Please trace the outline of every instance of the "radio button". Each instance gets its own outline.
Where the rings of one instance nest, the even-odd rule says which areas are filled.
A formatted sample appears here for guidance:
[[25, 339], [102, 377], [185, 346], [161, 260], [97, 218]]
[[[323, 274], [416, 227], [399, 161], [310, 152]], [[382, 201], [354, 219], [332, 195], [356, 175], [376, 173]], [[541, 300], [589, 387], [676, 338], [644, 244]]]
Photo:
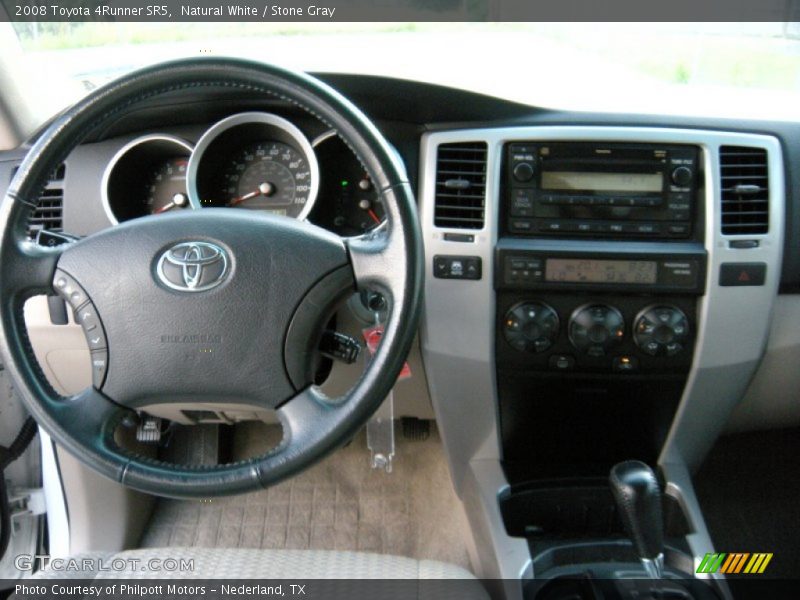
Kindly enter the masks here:
[[678, 166], [671, 172], [671, 180], [676, 186], [683, 187], [688, 187], [691, 183], [693, 179], [693, 172], [688, 166]]
[[528, 220], [518, 219], [512, 219], [510, 223], [510, 227], [511, 231], [516, 232], [527, 232], [531, 231], [532, 227], [532, 222]]
[[542, 268], [542, 259], [529, 259], [525, 261], [525, 269], [536, 270]]
[[626, 224], [623, 229], [627, 232], [642, 235], [654, 235], [660, 233], [661, 229], [658, 224], [648, 223], [640, 223], [636, 224]]
[[515, 190], [512, 200], [511, 213], [512, 216], [525, 217], [533, 216], [533, 199], [532, 192], [529, 190], [519, 189], [521, 190]]
[[520, 162], [514, 166], [513, 171], [513, 175], [516, 180], [523, 183], [531, 181], [534, 175], [534, 168], [532, 164], [528, 162]]
[[563, 223], [557, 222], [545, 222], [540, 224], [539, 230], [545, 232], [556, 232], [567, 231]]
[[673, 224], [668, 227], [668, 233], [675, 235], [687, 235], [690, 231], [690, 224]]

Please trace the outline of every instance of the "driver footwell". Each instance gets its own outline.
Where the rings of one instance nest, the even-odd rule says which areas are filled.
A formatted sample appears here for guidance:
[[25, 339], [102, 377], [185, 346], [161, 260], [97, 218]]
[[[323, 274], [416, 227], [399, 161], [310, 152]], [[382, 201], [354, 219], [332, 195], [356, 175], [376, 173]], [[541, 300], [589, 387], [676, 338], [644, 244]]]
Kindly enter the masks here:
[[[398, 430], [393, 473], [371, 469], [364, 431], [348, 445], [333, 454], [319, 464], [291, 479], [266, 490], [245, 495], [199, 501], [160, 499], [143, 536], [141, 547], [193, 546], [208, 547], [364, 551], [443, 561], [470, 569], [466, 537], [469, 527], [452, 486], [438, 433], [434, 426], [427, 440], [408, 440]], [[253, 422], [237, 425], [233, 445], [234, 459], [252, 456], [269, 448], [279, 432], [278, 427]]]

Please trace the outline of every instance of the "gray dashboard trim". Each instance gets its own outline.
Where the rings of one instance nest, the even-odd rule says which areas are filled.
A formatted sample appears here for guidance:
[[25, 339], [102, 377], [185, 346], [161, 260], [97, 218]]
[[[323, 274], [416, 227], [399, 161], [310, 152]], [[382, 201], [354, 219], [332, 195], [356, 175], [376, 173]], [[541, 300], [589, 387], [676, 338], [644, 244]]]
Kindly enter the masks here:
[[[690, 144], [700, 146], [705, 175], [706, 224], [705, 247], [708, 254], [708, 273], [705, 294], [699, 302], [699, 327], [694, 363], [659, 463], [674, 463], [667, 473], [686, 467], [695, 468], [709, 450], [754, 373], [766, 345], [772, 309], [780, 278], [785, 212], [784, 172], [781, 145], [774, 136], [692, 129], [611, 126], [534, 126], [446, 131], [425, 134], [421, 140], [420, 207], [426, 255], [425, 303], [421, 328], [421, 343], [433, 402], [457, 492], [462, 493], [474, 461], [501, 460], [494, 364], [494, 328], [495, 308], [493, 251], [498, 239], [502, 150], [506, 142], [517, 140], [639, 142]], [[474, 243], [445, 241], [444, 233], [462, 231], [434, 226], [434, 208], [437, 147], [443, 143], [482, 142], [488, 145], [484, 228], [475, 231]], [[751, 146], [767, 149], [770, 181], [770, 221], [767, 235], [723, 236], [721, 230], [718, 148], [723, 145]], [[438, 279], [432, 276], [433, 255], [478, 255], [483, 261], [483, 278], [478, 281]], [[718, 285], [719, 265], [724, 262], [767, 262], [767, 283], [762, 287], [726, 288]], [[502, 534], [492, 536], [495, 555], [519, 561], [518, 544], [525, 541]], [[731, 249], [729, 241], [740, 238], [760, 240], [758, 249]], [[504, 565], [501, 572], [526, 572], [525, 564]], [[711, 551], [699, 547], [711, 542], [704, 536], [696, 551]], [[483, 483], [497, 487], [496, 477]], [[692, 482], [680, 482], [685, 493]], [[482, 515], [492, 526], [493, 515]], [[503, 485], [488, 492], [498, 495]], [[618, 246], [621, 242], [596, 242]], [[749, 307], [761, 307], [755, 315]]]

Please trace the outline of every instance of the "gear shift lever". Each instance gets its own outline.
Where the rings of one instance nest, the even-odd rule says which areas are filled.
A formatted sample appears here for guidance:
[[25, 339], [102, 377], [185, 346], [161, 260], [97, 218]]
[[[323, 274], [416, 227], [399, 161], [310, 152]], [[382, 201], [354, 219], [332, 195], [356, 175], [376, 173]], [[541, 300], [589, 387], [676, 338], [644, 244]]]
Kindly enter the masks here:
[[610, 471], [609, 482], [624, 528], [630, 538], [646, 572], [653, 578], [658, 579], [662, 576], [664, 559], [663, 552], [663, 524], [660, 486], [652, 469], [643, 462], [631, 460], [616, 464]]

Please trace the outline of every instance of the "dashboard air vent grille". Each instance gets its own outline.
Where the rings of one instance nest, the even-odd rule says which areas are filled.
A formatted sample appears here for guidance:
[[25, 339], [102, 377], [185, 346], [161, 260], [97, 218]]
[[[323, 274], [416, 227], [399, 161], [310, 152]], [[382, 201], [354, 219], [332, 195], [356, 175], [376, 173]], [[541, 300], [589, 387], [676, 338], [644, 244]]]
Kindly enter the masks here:
[[732, 146], [722, 146], [720, 149], [722, 234], [727, 235], [763, 234], [768, 232], [769, 216], [769, 199], [767, 153], [764, 149], [759, 148]]
[[[36, 207], [28, 219], [28, 236], [34, 239], [40, 229], [59, 232], [63, 230], [63, 205], [65, 169], [65, 165], [61, 164], [56, 170], [48, 183], [40, 195]], [[13, 170], [12, 177], [16, 174], [17, 169]]]
[[483, 142], [443, 144], [438, 146], [434, 222], [437, 227], [464, 229], [481, 229], [484, 225], [487, 155], [487, 144]]

